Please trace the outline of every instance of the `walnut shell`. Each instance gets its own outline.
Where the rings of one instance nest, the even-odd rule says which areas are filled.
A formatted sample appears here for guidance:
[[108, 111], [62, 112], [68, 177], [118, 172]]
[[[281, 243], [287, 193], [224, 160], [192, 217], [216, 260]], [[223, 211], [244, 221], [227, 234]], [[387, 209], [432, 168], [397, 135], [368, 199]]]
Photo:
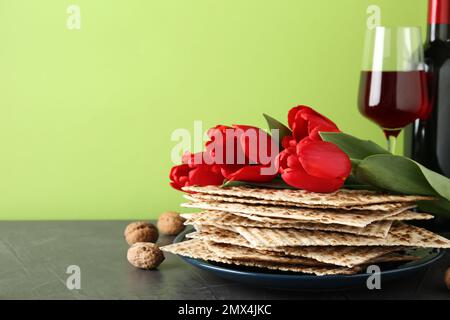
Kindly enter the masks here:
[[174, 212], [164, 212], [159, 218], [157, 224], [158, 229], [162, 234], [169, 235], [176, 235], [180, 233], [184, 228], [185, 227], [184, 225], [185, 219], [181, 217], [178, 213]]
[[449, 291], [450, 289], [450, 268], [448, 268], [445, 274], [445, 276], [444, 280], [446, 285]]
[[156, 227], [152, 224], [147, 222], [133, 222], [127, 226], [124, 232], [124, 235], [127, 242], [130, 245], [140, 242], [151, 242], [155, 243], [158, 238], [158, 231]]
[[155, 269], [162, 263], [165, 258], [163, 253], [156, 244], [152, 243], [146, 243], [140, 242], [134, 244], [128, 249], [127, 256], [127, 260], [135, 267], [148, 270]]

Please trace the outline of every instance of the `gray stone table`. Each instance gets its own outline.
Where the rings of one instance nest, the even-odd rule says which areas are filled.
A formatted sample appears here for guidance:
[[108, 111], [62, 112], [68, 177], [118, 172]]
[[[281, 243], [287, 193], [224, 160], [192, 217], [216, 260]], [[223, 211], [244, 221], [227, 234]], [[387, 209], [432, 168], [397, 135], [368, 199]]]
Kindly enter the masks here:
[[[446, 288], [443, 281], [444, 272], [450, 265], [450, 254], [428, 269], [406, 280], [384, 285], [381, 291], [370, 291], [362, 289], [325, 293], [311, 293], [287, 292], [249, 287], [223, 280], [204, 271], [199, 270], [185, 263], [178, 257], [166, 253], [166, 260], [157, 271], [145, 271], [136, 269], [129, 265], [126, 259], [126, 252], [128, 247], [123, 238], [123, 231], [128, 222], [124, 221], [78, 221], [55, 222], [0, 222], [0, 299], [236, 299], [240, 300], [253, 299], [450, 299], [450, 292]], [[69, 265], [79, 266], [81, 275], [81, 290], [69, 290], [66, 286], [66, 281], [69, 276], [66, 272]], [[160, 244], [169, 243], [174, 239], [161, 237]]]

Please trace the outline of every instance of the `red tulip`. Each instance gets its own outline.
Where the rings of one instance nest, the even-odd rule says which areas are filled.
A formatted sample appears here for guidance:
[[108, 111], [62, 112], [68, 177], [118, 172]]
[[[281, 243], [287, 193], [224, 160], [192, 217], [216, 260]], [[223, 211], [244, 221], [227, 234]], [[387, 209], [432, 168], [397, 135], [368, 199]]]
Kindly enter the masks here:
[[294, 139], [298, 142], [306, 138], [315, 141], [321, 140], [319, 133], [322, 132], [340, 132], [337, 126], [330, 120], [324, 116], [319, 113], [315, 111], [311, 108], [306, 106], [299, 106], [294, 108], [289, 111], [288, 118], [289, 127], [291, 128]]
[[207, 133], [211, 140], [206, 143], [206, 151], [201, 153], [194, 154], [186, 153], [182, 159], [183, 165], [173, 167], [170, 174], [171, 186], [179, 190], [186, 186], [193, 186], [222, 185], [225, 179], [229, 181], [262, 182], [269, 182], [275, 178], [278, 174], [278, 170], [274, 165], [278, 147], [269, 135], [259, 128], [247, 126], [237, 125], [231, 127], [219, 125], [211, 129]]
[[[277, 169], [273, 166], [277, 155], [277, 145], [269, 135], [261, 129], [256, 127], [241, 125], [235, 125], [231, 127], [220, 125], [209, 130], [208, 134], [211, 140], [206, 143], [206, 152], [214, 161], [214, 163], [220, 166], [223, 176], [229, 181], [262, 182], [268, 182], [274, 179], [277, 174]], [[273, 168], [273, 170], [268, 169]]]
[[182, 190], [183, 187], [190, 186], [222, 185], [224, 181], [224, 177], [219, 166], [206, 164], [197, 164], [194, 162], [195, 156], [202, 158], [203, 154], [194, 154], [186, 153], [183, 157], [183, 164], [172, 168], [170, 172], [170, 185], [177, 190]]
[[269, 135], [259, 128], [241, 125], [227, 126], [220, 125], [210, 129], [207, 133], [210, 139], [206, 144], [205, 152], [194, 154], [187, 153], [183, 157], [183, 164], [172, 168], [170, 175], [171, 185], [175, 188], [180, 190], [185, 186], [193, 186], [221, 185], [225, 179], [229, 181], [257, 182], [261, 183], [269, 182], [275, 178], [279, 172], [285, 182], [292, 186], [314, 192], [333, 192], [340, 188], [352, 170], [350, 160], [346, 154], [334, 144], [322, 141], [319, 132], [339, 132], [338, 128], [332, 121], [306, 106], [299, 106], [290, 110], [288, 117], [289, 126], [292, 131], [292, 136], [284, 137], [282, 143], [284, 151], [278, 154], [278, 144]]
[[284, 150], [277, 158], [277, 164], [283, 180], [291, 186], [313, 192], [317, 192], [326, 193], [333, 192], [341, 188], [351, 171], [351, 163], [349, 158], [342, 150], [332, 143], [320, 141], [313, 141], [306, 139], [301, 142]]

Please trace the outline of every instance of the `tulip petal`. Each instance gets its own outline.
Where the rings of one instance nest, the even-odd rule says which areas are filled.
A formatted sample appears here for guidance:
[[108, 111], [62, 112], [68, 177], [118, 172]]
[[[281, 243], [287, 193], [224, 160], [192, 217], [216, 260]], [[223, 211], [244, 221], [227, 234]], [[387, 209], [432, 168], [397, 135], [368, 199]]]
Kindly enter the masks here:
[[329, 193], [334, 192], [340, 189], [344, 183], [344, 179], [326, 179], [315, 177], [309, 175], [302, 169], [288, 172], [282, 174], [282, 179], [288, 184], [293, 187], [305, 190], [312, 192], [323, 193]]
[[320, 132], [334, 132], [338, 133], [341, 132], [337, 127], [329, 126], [318, 126], [316, 127], [310, 131], [309, 136], [310, 139], [313, 140], [318, 141], [322, 141], [322, 139], [320, 135]]
[[349, 157], [338, 147], [332, 143], [320, 141], [314, 141], [307, 143], [299, 144], [297, 148], [297, 153], [300, 161], [304, 169], [308, 174], [319, 178], [332, 179], [334, 178], [343, 180], [347, 178], [351, 171], [351, 163]]
[[182, 186], [177, 183], [176, 183], [172, 181], [171, 180], [170, 185], [171, 187], [177, 190], [182, 191]]
[[183, 179], [189, 174], [190, 169], [189, 165], [185, 164], [175, 166], [171, 168], [169, 176], [170, 180], [170, 185], [174, 188], [178, 190], [182, 190], [180, 189], [185, 186], [185, 181], [187, 180]]
[[240, 135], [238, 141], [240, 145], [239, 149], [243, 150], [246, 157], [249, 161], [248, 164], [260, 164], [267, 165], [273, 162], [277, 155], [278, 145], [274, 141], [271, 136], [261, 129], [256, 127], [245, 126], [239, 125], [235, 125], [234, 128], [243, 130], [243, 134]]
[[298, 112], [296, 118], [292, 126], [292, 132], [293, 136], [297, 142], [308, 136], [308, 124], [306, 120], [301, 116], [301, 112]]
[[248, 164], [248, 160], [240, 143], [240, 137], [244, 134], [246, 130], [257, 129], [249, 126], [236, 126], [230, 127], [221, 125], [211, 129], [207, 132], [211, 140], [206, 143], [206, 152], [213, 160], [215, 164], [225, 165], [242, 164]]
[[291, 109], [288, 114], [288, 123], [290, 128], [292, 129], [295, 121], [296, 119], [297, 114], [301, 111], [308, 109], [312, 110], [310, 107], [302, 105], [296, 107]]
[[329, 119], [321, 114], [311, 109], [310, 112], [303, 112], [302, 114], [303, 118], [309, 122], [309, 125], [310, 129], [315, 127], [318, 126], [324, 126], [337, 127], [334, 122]]
[[287, 170], [287, 159], [289, 155], [286, 151], [287, 150], [283, 150], [276, 158], [275, 161], [275, 165], [278, 169], [279, 173], [283, 174], [286, 168]]
[[297, 156], [298, 155], [289, 155], [287, 158], [287, 166], [290, 168], [295, 170], [299, 168], [302, 168], [302, 165]]
[[293, 136], [285, 136], [282, 140], [282, 146], [285, 150], [286, 149], [290, 147], [295, 147], [297, 142]]
[[176, 179], [177, 177], [187, 175], [189, 172], [189, 165], [185, 164], [183, 164], [181, 165], [175, 166], [171, 168], [169, 176], [172, 180]]
[[308, 137], [312, 140], [322, 140], [318, 132], [339, 132], [337, 126], [329, 119], [317, 112], [311, 108], [306, 106], [300, 106], [290, 110], [288, 117], [289, 126], [292, 130], [292, 134], [296, 141], [298, 142]]
[[223, 184], [224, 178], [221, 172], [219, 167], [215, 165], [201, 165], [193, 166], [186, 164], [181, 164], [183, 165], [176, 166], [171, 169], [169, 177], [170, 177], [170, 185], [174, 188], [181, 191], [183, 187], [188, 186], [196, 185], [200, 186], [217, 185]]
[[321, 132], [341, 132], [338, 128], [332, 121], [325, 117], [317, 113], [304, 114], [305, 120], [309, 121], [308, 122], [308, 128], [309, 138], [313, 140], [322, 140], [319, 134]]
[[224, 178], [221, 173], [213, 172], [216, 171], [212, 169], [212, 166], [202, 165], [190, 171], [188, 176], [189, 178], [189, 185], [203, 186], [216, 185], [223, 185]]

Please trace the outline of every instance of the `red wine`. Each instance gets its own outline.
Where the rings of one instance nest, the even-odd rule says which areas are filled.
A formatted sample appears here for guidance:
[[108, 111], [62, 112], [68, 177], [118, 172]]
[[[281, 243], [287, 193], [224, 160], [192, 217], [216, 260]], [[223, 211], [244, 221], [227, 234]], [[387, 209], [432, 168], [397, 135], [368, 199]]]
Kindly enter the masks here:
[[406, 133], [405, 146], [405, 154], [432, 170], [450, 177], [450, 0], [429, 0], [429, 14], [428, 35], [425, 50], [425, 61], [427, 65], [427, 76], [428, 80], [431, 110], [413, 125], [409, 127]]
[[359, 98], [359, 109], [362, 114], [376, 123], [384, 129], [386, 136], [397, 136], [403, 128], [418, 118], [426, 116], [429, 107], [426, 75], [424, 71], [405, 71], [401, 72], [393, 71], [373, 72], [367, 71], [363, 71], [361, 75]]

